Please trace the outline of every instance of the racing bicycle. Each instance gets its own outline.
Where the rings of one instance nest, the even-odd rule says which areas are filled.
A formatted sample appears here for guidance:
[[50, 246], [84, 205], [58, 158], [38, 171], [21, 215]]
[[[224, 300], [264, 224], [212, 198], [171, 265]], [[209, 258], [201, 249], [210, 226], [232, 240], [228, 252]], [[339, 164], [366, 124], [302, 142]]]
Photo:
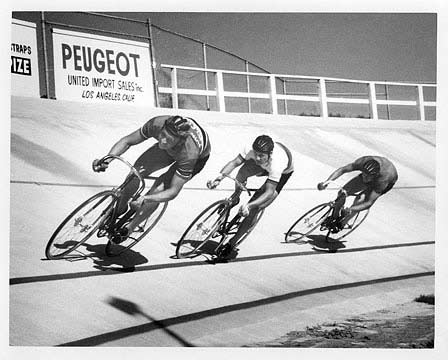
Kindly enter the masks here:
[[338, 190], [338, 195], [335, 200], [317, 205], [298, 218], [292, 225], [285, 235], [285, 242], [290, 243], [299, 241], [312, 234], [317, 234], [324, 235], [327, 242], [338, 241], [354, 231], [366, 218], [369, 212], [368, 209], [358, 212], [344, 224], [342, 229], [340, 225], [343, 219], [334, 214], [336, 204], [342, 208], [346, 200], [347, 193], [340, 185], [333, 181], [328, 181], [323, 184], [327, 185], [331, 183], [337, 186], [331, 190]]
[[[177, 258], [192, 258], [201, 255], [209, 255], [213, 258], [217, 259], [221, 258], [220, 250], [222, 250], [228, 239], [236, 234], [240, 226], [245, 218], [238, 213], [231, 217], [231, 209], [237, 204], [237, 192], [235, 191], [231, 196], [225, 199], [219, 200], [206, 207], [191, 223], [185, 231], [177, 244], [176, 253]], [[254, 223], [238, 241], [233, 247], [235, 249], [247, 238], [258, 222], [263, 214], [264, 210], [262, 210], [257, 213]], [[224, 176], [234, 181], [239, 188], [250, 196], [255, 189], [249, 189], [243, 184], [237, 180], [229, 176]]]
[[[118, 245], [111, 240], [119, 233], [121, 228], [131, 222], [135, 214], [134, 210], [130, 208], [123, 215], [119, 216], [118, 211], [118, 203], [123, 190], [136, 176], [139, 181], [139, 186], [128, 202], [128, 204], [138, 198], [145, 188], [145, 180], [139, 171], [121, 157], [112, 155], [107, 155], [99, 161], [117, 160], [124, 164], [130, 169], [129, 173], [122, 184], [112, 189], [99, 192], [83, 202], [67, 216], [55, 230], [48, 242], [45, 250], [46, 258], [52, 260], [65, 258], [76, 250], [96, 233], [97, 238], [106, 237], [108, 240], [105, 247], [106, 256], [116, 256], [131, 248], [146, 236], [161, 218], [167, 207], [167, 202], [161, 203], [150, 217], [144, 221]], [[154, 181], [157, 177], [146, 177]]]

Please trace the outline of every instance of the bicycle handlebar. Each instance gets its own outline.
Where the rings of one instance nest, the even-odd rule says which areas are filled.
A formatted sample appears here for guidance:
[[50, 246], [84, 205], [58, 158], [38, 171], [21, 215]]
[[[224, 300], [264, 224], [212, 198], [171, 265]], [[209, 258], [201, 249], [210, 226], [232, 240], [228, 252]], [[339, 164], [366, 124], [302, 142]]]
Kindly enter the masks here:
[[327, 187], [323, 190], [328, 190], [332, 189], [333, 190], [337, 190], [338, 192], [342, 190], [343, 191], [346, 193], [347, 192], [343, 189], [343, 185], [333, 180], [329, 180], [322, 183], [323, 185], [328, 186], [328, 185], [332, 184], [336, 187], [332, 188], [329, 188]]
[[221, 175], [227, 178], [228, 178], [236, 183], [238, 187], [240, 187], [243, 191], [247, 192], [250, 197], [251, 194], [250, 189], [249, 189], [242, 183], [236, 179], [228, 175], [224, 174]]
[[342, 189], [340, 188], [344, 187], [337, 182], [333, 180], [328, 180], [321, 183], [326, 186], [327, 186], [331, 184], [335, 185], [337, 189]]
[[140, 193], [144, 190], [145, 186], [145, 180], [137, 169], [127, 161], [121, 157], [120, 156], [112, 155], [107, 155], [100, 159], [100, 163], [110, 159], [114, 160], [118, 160], [125, 164], [131, 170], [129, 171], [139, 178], [140, 186], [133, 196], [133, 198], [135, 198], [140, 195]]

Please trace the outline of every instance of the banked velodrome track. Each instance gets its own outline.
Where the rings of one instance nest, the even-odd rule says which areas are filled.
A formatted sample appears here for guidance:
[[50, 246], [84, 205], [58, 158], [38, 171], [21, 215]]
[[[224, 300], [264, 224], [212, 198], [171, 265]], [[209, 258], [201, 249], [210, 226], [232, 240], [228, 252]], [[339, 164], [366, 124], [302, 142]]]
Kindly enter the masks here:
[[[77, 205], [92, 194], [119, 182], [125, 172], [118, 164], [102, 175], [91, 173], [91, 160], [105, 154], [116, 140], [139, 127], [150, 117], [173, 110], [136, 109], [115, 105], [88, 105], [59, 101], [13, 97], [11, 102], [10, 267], [10, 344], [14, 346], [202, 346], [241, 346], [272, 339], [326, 320], [336, 320], [407, 301], [421, 294], [434, 293], [435, 205], [435, 124], [406, 121], [330, 120], [297, 117], [181, 111], [198, 120], [209, 132], [213, 149], [212, 155], [204, 170], [186, 186], [179, 197], [171, 202], [162, 220], [148, 237], [125, 255], [113, 259], [103, 256], [104, 242], [93, 241], [80, 250], [94, 255], [78, 261], [45, 261], [44, 248], [55, 227]], [[256, 229], [242, 245], [237, 259], [229, 263], [211, 265], [202, 256], [189, 261], [174, 258], [175, 244], [187, 225], [201, 209], [214, 200], [230, 194], [231, 183], [223, 183], [220, 191], [205, 190], [205, 180], [215, 176], [225, 162], [236, 155], [241, 145], [263, 132], [283, 141], [293, 151], [296, 171], [279, 198], [267, 211]], [[315, 204], [334, 198], [334, 191], [318, 192], [314, 186], [337, 167], [365, 154], [378, 154], [388, 157], [397, 165], [399, 180], [394, 189], [378, 201], [364, 224], [337, 246], [337, 252], [317, 251], [314, 243], [283, 244], [283, 234], [297, 217]], [[149, 142], [130, 149], [124, 156], [132, 162]]]

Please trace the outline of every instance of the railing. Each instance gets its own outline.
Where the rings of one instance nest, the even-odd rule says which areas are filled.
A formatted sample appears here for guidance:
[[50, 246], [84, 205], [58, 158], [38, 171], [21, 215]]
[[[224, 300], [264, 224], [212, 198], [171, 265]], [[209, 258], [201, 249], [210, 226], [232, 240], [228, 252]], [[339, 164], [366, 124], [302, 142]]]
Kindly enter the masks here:
[[[250, 104], [251, 100], [260, 99], [269, 102], [269, 113], [277, 115], [279, 111], [279, 104], [283, 104], [283, 113], [288, 114], [288, 102], [310, 102], [319, 105], [319, 116], [326, 119], [333, 116], [328, 111], [330, 104], [343, 104], [368, 106], [369, 118], [376, 120], [379, 119], [378, 112], [378, 106], [386, 106], [389, 113], [389, 107], [395, 106], [402, 107], [414, 107], [417, 111], [417, 118], [426, 121], [425, 107], [435, 109], [436, 105], [435, 96], [436, 84], [414, 84], [398, 82], [378, 82], [346, 79], [270, 74], [209, 69], [161, 64], [161, 68], [166, 70], [170, 73], [169, 86], [158, 86], [159, 93], [171, 96], [171, 106], [179, 109], [179, 96], [196, 96], [205, 97], [209, 103], [210, 98], [214, 98], [216, 102], [216, 111], [227, 112], [226, 100], [233, 98], [245, 99]], [[196, 88], [179, 86], [179, 76], [180, 72], [196, 73], [200, 74], [206, 79], [212, 78], [215, 84], [213, 88]], [[291, 94], [285, 91], [285, 83], [294, 81], [310, 84], [315, 84], [316, 91]], [[246, 85], [244, 91], [227, 90], [224, 84], [224, 76], [233, 76], [246, 78]], [[361, 92], [328, 92], [327, 87], [335, 83], [357, 86], [368, 90]], [[264, 92], [250, 91], [250, 79], [261, 80], [264, 85]], [[402, 94], [396, 99], [388, 99], [388, 89], [392, 87], [402, 88]], [[432, 89], [434, 93], [433, 100], [427, 100], [424, 93], [426, 89]], [[386, 93], [379, 93], [378, 88], [386, 88]], [[415, 92], [415, 96], [408, 95], [410, 89]], [[247, 112], [251, 112], [249, 105]], [[205, 86], [208, 87], [209, 80]]]

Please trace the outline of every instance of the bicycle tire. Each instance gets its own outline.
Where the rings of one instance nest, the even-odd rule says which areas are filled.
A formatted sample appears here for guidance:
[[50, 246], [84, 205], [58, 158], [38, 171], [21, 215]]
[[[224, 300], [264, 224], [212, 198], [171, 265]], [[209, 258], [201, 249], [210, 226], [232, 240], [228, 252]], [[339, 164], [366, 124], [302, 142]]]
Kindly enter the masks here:
[[358, 212], [351, 220], [350, 218], [349, 222], [344, 226], [344, 228], [336, 233], [334, 233], [328, 232], [326, 236], [326, 237], [327, 242], [330, 237], [331, 241], [338, 241], [345, 237], [355, 230], [366, 218], [369, 212], [369, 209]]
[[[259, 211], [257, 215], [257, 217], [254, 223], [246, 232], [237, 242], [235, 245], [235, 248], [237, 248], [249, 235], [253, 230], [260, 220], [264, 212], [264, 208], [263, 210]], [[238, 228], [235, 230], [237, 231], [242, 222], [242, 220], [239, 224]]]
[[[103, 221], [109, 214], [117, 200], [117, 195], [112, 190], [107, 190], [94, 195], [82, 203], [65, 218], [55, 230], [48, 242], [45, 250], [45, 254], [48, 260], [61, 259], [76, 249], [95, 233]], [[80, 239], [73, 238], [77, 235], [80, 235]], [[57, 253], [58, 248], [63, 250]], [[72, 235], [69, 234], [74, 230]]]
[[[181, 237], [177, 244], [176, 251], [176, 257], [180, 259], [185, 258], [190, 258], [194, 256], [199, 255], [198, 251], [211, 239], [219, 227], [224, 221], [228, 211], [229, 211], [229, 203], [225, 200], [220, 200], [213, 203], [204, 209], [190, 224]], [[224, 211], [219, 212], [221, 206]], [[207, 221], [206, 226], [204, 226], [204, 221]]]
[[[114, 244], [110, 239], [107, 243], [105, 248], [105, 252], [107, 256], [112, 257], [118, 256], [124, 252], [131, 248], [144, 238], [154, 227], [158, 223], [165, 211], [168, 205], [168, 202], [164, 202], [154, 211], [148, 219], [146, 219], [143, 226], [138, 226], [136, 230], [132, 233], [129, 236], [126, 240], [119, 244]], [[133, 220], [131, 218], [129, 221]]]
[[[323, 203], [314, 207], [301, 216], [299, 219], [294, 222], [285, 235], [285, 242], [297, 242], [311, 233], [322, 223], [324, 219], [328, 217], [332, 209], [332, 203]], [[315, 221], [310, 221], [312, 219]]]

